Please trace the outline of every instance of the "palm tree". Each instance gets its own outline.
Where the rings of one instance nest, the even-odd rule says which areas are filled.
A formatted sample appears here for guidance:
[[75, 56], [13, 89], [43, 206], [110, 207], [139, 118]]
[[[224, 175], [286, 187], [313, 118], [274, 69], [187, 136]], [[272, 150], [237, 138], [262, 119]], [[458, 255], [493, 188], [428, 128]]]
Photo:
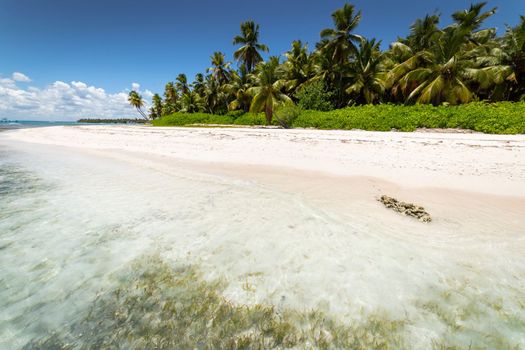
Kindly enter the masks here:
[[204, 75], [201, 73], [197, 73], [195, 76], [194, 82], [192, 83], [192, 87], [193, 91], [197, 93], [200, 97], [203, 97], [205, 93], [205, 84]]
[[291, 99], [281, 91], [284, 86], [283, 81], [278, 74], [279, 61], [279, 57], [270, 57], [269, 62], [263, 62], [258, 64], [255, 71], [255, 87], [250, 88], [249, 91], [254, 96], [251, 104], [250, 111], [254, 113], [264, 111], [265, 113], [267, 126], [271, 124], [274, 110], [276, 106], [280, 105], [287, 102], [291, 102]]
[[213, 76], [209, 75], [206, 78], [206, 82], [203, 100], [203, 104], [207, 112], [214, 114], [222, 114], [226, 113], [228, 108], [227, 97], [223, 90], [223, 88]]
[[484, 21], [496, 13], [497, 8], [492, 8], [491, 10], [481, 13], [487, 2], [479, 2], [471, 5], [469, 9], [466, 9], [462, 11], [458, 11], [452, 14], [452, 18], [457, 25], [462, 28], [467, 32], [477, 31], [481, 26]]
[[455, 23], [439, 31], [434, 37], [434, 43], [429, 49], [418, 52], [405, 61], [395, 66], [389, 73], [389, 85], [393, 87], [393, 91], [400, 91], [408, 102], [439, 104], [445, 102], [452, 104], [465, 103], [472, 101], [476, 97], [475, 92], [471, 90], [472, 84], [487, 85], [489, 77], [486, 67], [480, 67], [473, 58], [487, 42], [493, 32], [489, 30], [477, 31], [483, 20], [493, 14], [494, 10], [482, 13], [483, 3], [474, 5], [468, 10], [460, 12], [456, 12], [453, 16]]
[[434, 39], [439, 32], [439, 27], [440, 15], [428, 15], [421, 19], [417, 19], [414, 24], [410, 28], [410, 33], [406, 39], [399, 41], [408, 46], [415, 52], [429, 49], [434, 43]]
[[176, 79], [176, 83], [175, 85], [177, 89], [181, 94], [185, 94], [189, 92], [190, 90], [186, 75], [184, 74], [179, 74]]
[[268, 52], [269, 50], [267, 46], [259, 43], [259, 25], [254, 23], [253, 21], [242, 22], [240, 26], [241, 35], [235, 36], [233, 40], [233, 45], [243, 45], [234, 52], [234, 58], [239, 61], [239, 63], [245, 66], [248, 73], [251, 73], [254, 67], [263, 60], [259, 51]]
[[181, 96], [181, 111], [187, 113], [194, 113], [202, 111], [203, 107], [203, 105], [201, 99], [198, 94], [193, 91], [188, 91], [182, 95]]
[[165, 86], [164, 96], [165, 100], [164, 107], [163, 105], [162, 111], [162, 115], [168, 115], [176, 112], [177, 106], [178, 96], [173, 82], [168, 82]]
[[242, 65], [239, 69], [239, 72], [233, 72], [232, 77], [230, 83], [224, 86], [224, 90], [231, 96], [233, 96], [228, 106], [229, 110], [235, 110], [240, 109], [247, 113], [249, 110], [253, 95], [250, 94], [249, 90], [252, 86], [252, 78], [250, 74], [248, 74], [246, 66]]
[[510, 99], [519, 100], [525, 100], [525, 16], [520, 16], [520, 22], [515, 28], [507, 28], [505, 35], [503, 38], [503, 62], [511, 68], [511, 72], [505, 79], [509, 82], [509, 86], [508, 90]]
[[150, 110], [150, 118], [152, 119], [156, 119], [161, 117], [162, 116], [163, 108], [162, 100], [159, 94], [155, 94], [152, 98], [152, 106]]
[[141, 108], [144, 106], [144, 102], [141, 95], [136, 92], [137, 91], [131, 90], [128, 96], [128, 101], [132, 107], [133, 106], [138, 111], [145, 120], [148, 120], [148, 118], [142, 110]]
[[326, 40], [323, 48], [328, 49], [329, 47], [335, 61], [342, 65], [348, 61], [349, 55], [355, 52], [357, 48], [355, 44], [361, 40], [360, 36], [352, 33], [358, 25], [361, 19], [361, 14], [360, 10], [356, 15], [354, 6], [350, 4], [345, 4], [342, 8], [335, 11], [332, 15], [333, 22], [335, 28], [328, 28], [321, 31], [320, 35], [322, 40]]
[[[223, 53], [215, 52], [211, 57], [211, 66], [205, 75], [198, 73], [190, 86], [185, 74], [179, 74], [175, 82], [165, 84], [164, 101], [160, 100], [163, 115], [173, 113], [181, 108], [186, 111], [202, 111], [221, 114], [230, 110], [265, 111], [267, 123], [272, 122], [274, 108], [292, 97], [297, 100], [315, 96], [332, 108], [340, 108], [351, 103], [359, 104], [389, 102], [407, 103], [457, 104], [477, 100], [497, 101], [502, 100], [525, 100], [525, 16], [521, 16], [520, 24], [507, 30], [500, 38], [494, 28], [483, 29], [484, 21], [495, 13], [495, 8], [486, 10], [486, 2], [481, 2], [452, 14], [452, 24], [441, 27], [439, 14], [431, 14], [417, 20], [411, 25], [409, 35], [391, 44], [389, 49], [382, 52], [376, 39], [368, 40], [355, 33], [362, 16], [352, 4], [347, 4], [332, 13], [333, 27], [320, 31], [320, 39], [312, 53], [299, 39], [293, 42], [282, 65], [275, 56], [265, 63], [261, 55], [269, 50], [267, 46], [259, 43], [259, 25], [251, 21], [241, 23], [241, 33], [232, 40], [237, 47], [233, 57], [239, 62], [238, 71], [232, 70]], [[157, 115], [159, 98], [154, 95], [151, 116]], [[138, 93], [129, 99], [136, 107]], [[142, 116], [143, 101], [137, 107]], [[186, 99], [183, 107], [182, 94]]]
[[213, 76], [221, 86], [226, 83], [231, 79], [231, 73], [229, 69], [230, 63], [225, 61], [225, 55], [221, 52], [215, 52], [211, 57], [212, 67], [208, 68], [208, 72], [211, 72]]
[[286, 60], [283, 64], [282, 67], [284, 78], [287, 82], [288, 92], [293, 95], [293, 92], [315, 75], [313, 60], [310, 54], [309, 55], [307, 44], [303, 45], [300, 39], [292, 42], [291, 50], [285, 53]]
[[351, 64], [348, 77], [352, 79], [352, 84], [345, 90], [349, 95], [354, 97], [356, 102], [362, 104], [364, 103], [369, 104], [376, 102], [380, 99], [385, 89], [385, 74], [381, 67], [382, 61], [382, 55], [379, 48], [381, 42], [376, 42], [375, 39], [370, 40], [362, 39], [355, 55], [355, 59]]
[[328, 50], [324, 49], [319, 49], [325, 47], [322, 41], [321, 43], [317, 44], [318, 48], [317, 50], [313, 52], [312, 57], [314, 65], [314, 75], [309, 81], [315, 81], [322, 80], [329, 89], [333, 91], [337, 90], [336, 81], [338, 78], [338, 73], [337, 64], [333, 61], [333, 57], [332, 53]]
[[343, 81], [345, 72], [350, 56], [354, 54], [357, 49], [356, 44], [361, 40], [361, 36], [353, 33], [361, 19], [361, 11], [355, 13], [355, 9], [353, 5], [346, 3], [343, 7], [335, 11], [332, 15], [333, 22], [335, 28], [329, 28], [322, 30], [320, 34], [321, 41], [317, 48], [331, 55], [331, 61], [334, 63], [333, 68], [335, 75], [335, 81], [338, 94], [340, 107], [343, 103]]

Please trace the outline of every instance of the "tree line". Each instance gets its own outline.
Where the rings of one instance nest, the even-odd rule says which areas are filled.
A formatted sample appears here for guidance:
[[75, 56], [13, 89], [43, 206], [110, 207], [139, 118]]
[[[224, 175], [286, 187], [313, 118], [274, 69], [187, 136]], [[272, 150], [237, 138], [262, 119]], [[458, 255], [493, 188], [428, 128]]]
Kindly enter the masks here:
[[355, 33], [363, 15], [350, 3], [332, 13], [333, 27], [320, 31], [320, 40], [312, 51], [299, 40], [293, 41], [283, 60], [275, 55], [264, 61], [261, 53], [270, 51], [267, 46], [259, 42], [260, 26], [252, 21], [240, 23], [240, 35], [233, 37], [233, 44], [239, 46], [233, 55], [238, 67], [233, 67], [222, 52], [212, 53], [210, 66], [205, 73], [198, 73], [190, 84], [185, 74], [179, 74], [174, 81], [166, 83], [163, 97], [155, 93], [148, 116], [142, 110], [144, 103], [139, 93], [130, 91], [129, 102], [146, 118], [155, 119], [178, 112], [194, 113], [199, 112], [214, 114], [265, 112], [267, 123], [271, 123], [275, 109], [282, 104], [293, 103], [304, 109], [325, 111], [355, 105], [387, 103], [410, 104], [456, 105], [476, 101], [525, 101], [525, 16], [521, 16], [518, 26], [506, 28], [504, 35], [498, 36], [495, 28], [483, 28], [483, 22], [496, 13], [496, 8], [486, 9], [487, 3], [481, 2], [452, 14], [452, 24], [440, 27], [440, 14], [431, 14], [415, 21], [406, 37], [401, 37], [386, 50], [381, 50], [379, 41]]

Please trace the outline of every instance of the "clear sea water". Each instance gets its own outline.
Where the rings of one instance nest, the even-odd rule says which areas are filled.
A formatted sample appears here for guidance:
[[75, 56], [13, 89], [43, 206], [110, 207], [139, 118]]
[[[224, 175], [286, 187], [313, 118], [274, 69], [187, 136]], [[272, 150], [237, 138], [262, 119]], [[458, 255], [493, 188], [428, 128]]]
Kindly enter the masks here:
[[59, 126], [62, 125], [74, 125], [81, 124], [76, 122], [60, 121], [36, 121], [25, 120], [21, 121], [0, 121], [0, 130], [13, 129], [33, 127]]
[[[467, 227], [458, 222], [441, 232], [414, 230], [422, 224], [407, 220], [406, 225], [395, 229], [363, 215], [344, 215], [316, 205], [296, 194], [280, 192], [252, 182], [199, 174], [176, 168], [151, 167], [147, 162], [129, 162], [107, 155], [79, 153], [70, 149], [3, 141], [0, 133], [0, 349], [22, 349], [35, 340], [66, 332], [84, 318], [96, 298], [119, 286], [123, 275], [135, 260], [144, 256], [157, 255], [174, 264], [200, 266], [206, 279], [223, 278], [228, 282], [223, 295], [236, 303], [264, 303], [296, 310], [322, 309], [346, 322], [358, 322], [369, 314], [378, 312], [385, 317], [406, 322], [404, 335], [411, 348], [506, 349], [525, 348], [525, 259], [523, 234], [500, 227], [496, 235], [494, 227]], [[73, 339], [69, 348], [78, 349], [87, 347], [82, 341]], [[21, 127], [36, 127], [50, 124], [25, 122]]]

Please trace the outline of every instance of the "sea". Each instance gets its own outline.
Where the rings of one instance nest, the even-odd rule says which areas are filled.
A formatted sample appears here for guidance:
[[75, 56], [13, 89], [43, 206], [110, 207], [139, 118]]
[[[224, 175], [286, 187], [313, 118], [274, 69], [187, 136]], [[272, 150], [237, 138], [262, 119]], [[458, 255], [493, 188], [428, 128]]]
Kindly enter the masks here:
[[[165, 159], [136, 159], [124, 153], [81, 152], [74, 149], [13, 141], [5, 136], [18, 130], [0, 132], [0, 349], [339, 349], [525, 349], [525, 260], [523, 233], [486, 225], [470, 226], [457, 222], [426, 225], [403, 217], [396, 227], [367, 216], [367, 211], [345, 214], [304, 198], [301, 194], [283, 191], [252, 181], [199, 173], [180, 167], [167, 167]], [[76, 122], [22, 122], [1, 124], [3, 129], [72, 125]]]
[[0, 129], [15, 129], [19, 128], [40, 127], [52, 126], [71, 125], [76, 125], [81, 123], [66, 121], [38, 121], [28, 120], [18, 121], [0, 120]]

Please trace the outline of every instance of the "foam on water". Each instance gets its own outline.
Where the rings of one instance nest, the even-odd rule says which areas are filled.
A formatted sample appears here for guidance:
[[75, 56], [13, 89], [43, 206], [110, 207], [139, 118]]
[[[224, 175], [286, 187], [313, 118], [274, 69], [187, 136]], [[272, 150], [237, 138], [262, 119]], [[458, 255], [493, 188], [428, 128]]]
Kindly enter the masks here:
[[168, 261], [199, 266], [206, 279], [223, 278], [228, 282], [222, 295], [237, 303], [266, 303], [299, 310], [320, 308], [344, 320], [355, 320], [380, 309], [392, 318], [407, 320], [406, 337], [413, 348], [426, 348], [439, 343], [467, 347], [471, 345], [496, 349], [518, 345], [525, 348], [525, 265], [523, 236], [500, 230], [496, 236], [491, 227], [480, 227], [478, 232], [459, 226], [452, 231], [442, 231], [408, 220], [403, 228], [395, 228], [360, 213], [340, 213], [314, 204], [295, 194], [284, 193], [250, 182], [193, 173], [182, 169], [162, 170], [97, 156], [13, 143], [0, 148], [0, 348], [15, 349], [42, 335], [78, 320], [99, 292], [112, 288], [120, 271], [140, 256], [158, 253]]

